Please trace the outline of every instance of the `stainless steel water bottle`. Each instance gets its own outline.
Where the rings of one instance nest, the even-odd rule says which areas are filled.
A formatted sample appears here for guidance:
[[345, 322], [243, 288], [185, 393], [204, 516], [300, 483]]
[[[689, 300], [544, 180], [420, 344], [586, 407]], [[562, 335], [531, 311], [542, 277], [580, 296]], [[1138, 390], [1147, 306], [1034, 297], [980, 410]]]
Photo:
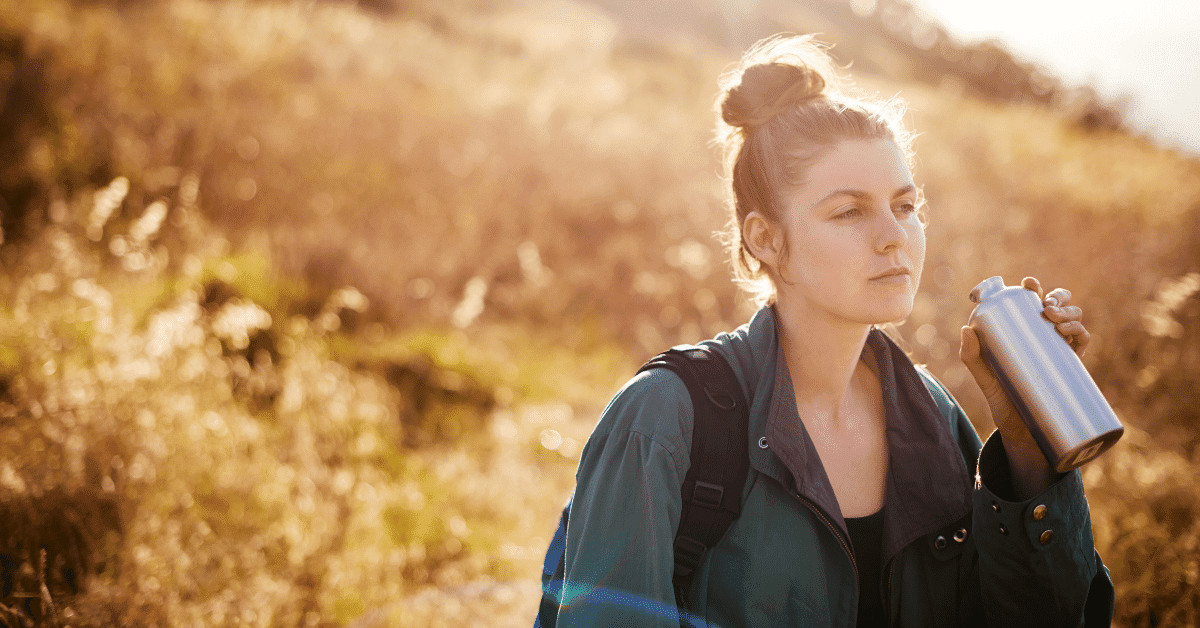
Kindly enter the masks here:
[[971, 291], [970, 298], [976, 305], [968, 323], [979, 337], [982, 352], [1047, 459], [1058, 472], [1064, 473], [1080, 466], [1104, 452], [1122, 436], [1124, 428], [1077, 355], [1043, 312], [1044, 307], [1036, 293], [1019, 286], [1005, 286], [1002, 276], [994, 276], [982, 282]]

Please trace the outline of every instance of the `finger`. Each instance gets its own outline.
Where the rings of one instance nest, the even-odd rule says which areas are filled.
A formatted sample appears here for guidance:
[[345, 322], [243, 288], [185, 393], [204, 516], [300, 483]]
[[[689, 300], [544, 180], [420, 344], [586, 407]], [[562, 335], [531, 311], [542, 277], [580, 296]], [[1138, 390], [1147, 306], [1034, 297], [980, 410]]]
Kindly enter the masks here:
[[1022, 287], [1029, 290], [1033, 291], [1039, 295], [1039, 300], [1043, 299], [1043, 291], [1040, 283], [1035, 277], [1025, 277], [1022, 282]]
[[1044, 307], [1044, 313], [1047, 318], [1053, 322], [1058, 323], [1062, 323], [1072, 321], [1081, 321], [1083, 316], [1082, 309], [1075, 306], [1059, 307], [1048, 305]]
[[1047, 294], [1043, 302], [1049, 306], [1051, 299], [1055, 302], [1052, 304], [1061, 307], [1069, 305], [1072, 298], [1072, 294], [1069, 290], [1062, 288], [1057, 288]]
[[1080, 336], [1088, 332], [1080, 321], [1067, 321], [1058, 323], [1054, 326], [1056, 330], [1069, 341], [1073, 340], [1075, 336]]
[[1075, 352], [1082, 360], [1090, 343], [1091, 337], [1090, 333], [1084, 328], [1081, 333], [1072, 337], [1075, 338], [1074, 348]]
[[1077, 355], [1082, 359], [1090, 342], [1090, 333], [1079, 321], [1067, 321], [1069, 322], [1060, 323], [1055, 326], [1057, 331], [1064, 337]]

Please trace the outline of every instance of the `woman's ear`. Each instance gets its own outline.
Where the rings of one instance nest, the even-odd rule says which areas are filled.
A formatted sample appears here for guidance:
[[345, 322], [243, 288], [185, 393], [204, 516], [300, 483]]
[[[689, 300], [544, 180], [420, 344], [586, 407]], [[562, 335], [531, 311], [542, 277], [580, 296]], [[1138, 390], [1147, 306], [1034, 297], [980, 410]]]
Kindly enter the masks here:
[[783, 231], [759, 211], [752, 211], [747, 215], [742, 224], [743, 238], [750, 253], [773, 273], [776, 271], [783, 249]]

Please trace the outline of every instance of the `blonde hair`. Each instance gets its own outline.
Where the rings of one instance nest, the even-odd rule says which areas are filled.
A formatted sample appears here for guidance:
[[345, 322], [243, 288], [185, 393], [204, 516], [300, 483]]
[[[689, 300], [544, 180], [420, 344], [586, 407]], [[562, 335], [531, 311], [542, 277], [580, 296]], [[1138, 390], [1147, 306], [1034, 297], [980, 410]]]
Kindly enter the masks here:
[[776, 36], [756, 43], [743, 57], [737, 67], [721, 77], [716, 141], [723, 151], [730, 217], [724, 239], [730, 254], [735, 281], [760, 305], [774, 301], [775, 286], [769, 269], [750, 252], [740, 228], [749, 212], [758, 211], [776, 224], [780, 224], [783, 194], [803, 184], [808, 167], [840, 141], [855, 139], [888, 139], [894, 141], [904, 153], [911, 169], [913, 135], [902, 122], [907, 108], [900, 99], [875, 100], [846, 95], [846, 80], [839, 76], [826, 47], [809, 36]]

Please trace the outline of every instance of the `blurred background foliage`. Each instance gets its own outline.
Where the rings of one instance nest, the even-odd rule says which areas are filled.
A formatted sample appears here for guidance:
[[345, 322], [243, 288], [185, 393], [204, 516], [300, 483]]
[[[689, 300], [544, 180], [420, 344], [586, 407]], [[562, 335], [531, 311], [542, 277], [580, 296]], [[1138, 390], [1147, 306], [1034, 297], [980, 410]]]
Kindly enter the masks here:
[[955, 355], [971, 287], [990, 275], [1072, 289], [1095, 339], [1085, 362], [1130, 429], [1122, 444], [1085, 470], [1098, 548], [1114, 575], [1119, 626], [1188, 626], [1200, 622], [1200, 454], [1195, 387], [1200, 380], [1200, 160], [1156, 146], [1122, 127], [1119, 105], [1067, 87], [993, 44], [961, 46], [899, 1], [759, 2], [757, 11], [731, 14], [715, 2], [428, 1], [0, 0], [0, 517], [0, 625], [526, 625], [535, 611], [540, 553], [573, 480], [574, 463], [600, 408], [643, 359], [672, 344], [695, 341], [745, 322], [753, 309], [731, 284], [716, 232], [726, 222], [711, 138], [716, 78], [748, 43], [776, 31], [822, 32], [866, 92], [906, 97], [919, 138], [916, 176], [930, 201], [929, 248], [921, 297], [901, 329], [912, 353], [950, 386], [986, 434], [986, 410]]

